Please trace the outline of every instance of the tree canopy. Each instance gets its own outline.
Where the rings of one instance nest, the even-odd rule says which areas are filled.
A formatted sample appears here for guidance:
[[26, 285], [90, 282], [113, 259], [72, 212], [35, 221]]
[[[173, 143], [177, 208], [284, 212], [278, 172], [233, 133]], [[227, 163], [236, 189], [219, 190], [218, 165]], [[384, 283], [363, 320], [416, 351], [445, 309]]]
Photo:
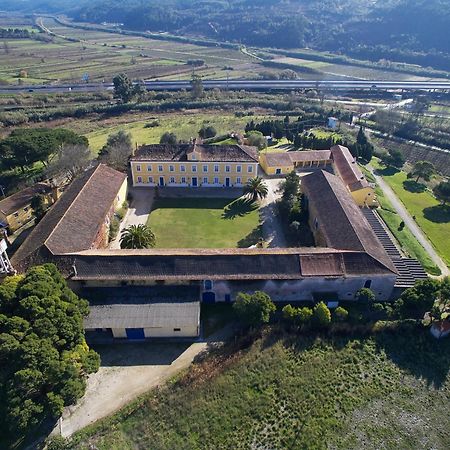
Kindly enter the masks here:
[[47, 165], [52, 156], [56, 154], [65, 145], [80, 145], [88, 148], [89, 143], [86, 137], [80, 135], [70, 130], [62, 128], [49, 129], [45, 128], [25, 128], [15, 130], [7, 137], [0, 141], [0, 153], [1, 165], [3, 169], [14, 169], [18, 167], [23, 171], [39, 161]]
[[16, 438], [20, 435], [26, 435], [48, 417], [58, 418], [64, 406], [72, 404], [84, 394], [86, 374], [97, 371], [99, 364], [99, 356], [86, 345], [82, 320], [88, 313], [88, 303], [75, 295], [68, 287], [64, 279], [53, 264], [46, 264], [29, 269], [25, 275], [6, 278], [0, 286], [0, 412], [3, 419], [0, 426], [0, 434]]
[[147, 225], [141, 224], [137, 225], [131, 225], [123, 230], [120, 239], [120, 245], [122, 249], [141, 249], [150, 248], [155, 246], [156, 240], [155, 236], [151, 229]]
[[237, 295], [235, 303], [233, 304], [233, 308], [241, 319], [246, 323], [254, 326], [269, 322], [271, 314], [275, 312], [276, 308], [270, 297], [265, 293], [257, 290], [254, 294], [240, 293]]

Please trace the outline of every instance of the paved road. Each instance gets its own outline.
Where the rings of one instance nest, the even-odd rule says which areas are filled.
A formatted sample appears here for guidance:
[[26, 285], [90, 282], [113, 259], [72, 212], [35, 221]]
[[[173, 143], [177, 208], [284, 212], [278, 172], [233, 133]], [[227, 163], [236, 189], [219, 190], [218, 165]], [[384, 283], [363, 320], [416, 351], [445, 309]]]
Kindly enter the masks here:
[[[426, 81], [422, 82], [367, 80], [319, 80], [203, 80], [203, 89], [218, 89], [264, 91], [271, 90], [320, 89], [349, 91], [353, 90], [370, 89], [435, 90], [450, 90], [450, 82], [444, 81], [440, 82]], [[0, 93], [14, 93], [31, 91], [36, 92], [65, 92], [69, 91], [78, 92], [109, 90], [113, 89], [113, 85], [109, 83], [88, 83], [84, 84], [44, 85], [12, 86], [4, 86], [0, 87]], [[177, 91], [191, 88], [190, 81], [169, 81], [146, 80], [144, 84], [147, 90], [158, 91], [172, 90]]]
[[233, 335], [234, 331], [233, 326], [228, 326], [209, 337], [204, 341], [190, 344], [170, 343], [114, 344], [103, 349], [99, 348], [102, 358], [102, 364], [98, 372], [89, 376], [85, 395], [79, 401], [76, 405], [66, 408], [60, 420], [52, 433], [67, 437], [102, 418], [112, 414], [139, 396], [155, 387], [160, 386], [181, 371], [189, 367], [197, 356]]
[[406, 225], [410, 230], [419, 243], [423, 246], [433, 261], [442, 271], [442, 276], [450, 276], [450, 271], [446, 264], [436, 252], [433, 246], [402, 203], [394, 192], [381, 176], [375, 174], [372, 166], [367, 165], [368, 170], [373, 174], [377, 183], [382, 190]]

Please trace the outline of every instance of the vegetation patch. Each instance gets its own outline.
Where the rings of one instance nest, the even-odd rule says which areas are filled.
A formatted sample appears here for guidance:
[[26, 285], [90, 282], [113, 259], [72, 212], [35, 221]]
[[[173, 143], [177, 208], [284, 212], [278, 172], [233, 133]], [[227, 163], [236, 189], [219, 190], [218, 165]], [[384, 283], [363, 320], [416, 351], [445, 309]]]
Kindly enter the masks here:
[[382, 332], [371, 337], [325, 337], [299, 336], [293, 333], [280, 335], [269, 334], [249, 345], [249, 337], [241, 339], [234, 348], [222, 350], [192, 367], [190, 371], [165, 389], [151, 393], [111, 418], [87, 429], [76, 437], [70, 448], [85, 449], [94, 446], [100, 450], [113, 448], [192, 449], [229, 448], [237, 449], [260, 448], [338, 448], [346, 449], [369, 448], [446, 448], [450, 437], [446, 407], [450, 390], [448, 371], [450, 363], [450, 341], [437, 342], [421, 329], [413, 328], [390, 333]]
[[258, 205], [243, 198], [239, 198], [235, 200], [216, 198], [191, 198], [173, 199], [167, 198], [157, 200], [148, 220], [148, 224], [156, 236], [156, 247], [163, 248], [218, 248], [249, 247], [256, 244], [261, 237], [261, 233], [259, 216]]

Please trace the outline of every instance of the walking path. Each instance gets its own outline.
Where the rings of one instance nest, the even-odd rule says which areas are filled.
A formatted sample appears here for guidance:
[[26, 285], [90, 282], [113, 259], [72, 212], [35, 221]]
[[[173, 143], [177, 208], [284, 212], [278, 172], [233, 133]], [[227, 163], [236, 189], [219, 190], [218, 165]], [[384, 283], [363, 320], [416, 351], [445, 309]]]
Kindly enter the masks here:
[[410, 230], [419, 243], [423, 246], [435, 264], [439, 267], [442, 272], [442, 276], [450, 276], [450, 271], [446, 264], [436, 252], [434, 248], [416, 222], [409, 213], [403, 204], [388, 184], [384, 180], [381, 176], [375, 174], [373, 167], [369, 165], [367, 165], [368, 170], [372, 173], [377, 183], [391, 203], [400, 217], [401, 217], [405, 224]]
[[85, 394], [78, 403], [65, 409], [62, 416], [52, 434], [59, 434], [64, 437], [68, 437], [83, 428], [115, 412], [139, 396], [152, 389], [163, 384], [182, 370], [187, 369], [198, 355], [233, 335], [234, 328], [230, 325], [215, 333], [202, 342], [188, 343], [147, 343], [133, 344], [129, 343], [117, 344], [98, 349], [102, 357], [102, 364], [98, 372], [89, 376]]
[[134, 189], [130, 189], [130, 192], [132, 199], [130, 206], [123, 220], [122, 220], [116, 237], [110, 244], [110, 249], [120, 249], [120, 237], [123, 229], [131, 225], [146, 224], [149, 214], [151, 210], [155, 195], [155, 188], [136, 188]]
[[282, 178], [264, 178], [268, 188], [268, 194], [266, 198], [262, 200], [260, 209], [262, 222], [263, 234], [264, 238], [270, 247], [274, 248], [277, 247], [287, 247], [282, 227], [278, 218], [278, 213], [276, 210], [276, 200], [280, 197], [280, 193], [277, 192], [279, 188], [279, 184], [282, 180]]

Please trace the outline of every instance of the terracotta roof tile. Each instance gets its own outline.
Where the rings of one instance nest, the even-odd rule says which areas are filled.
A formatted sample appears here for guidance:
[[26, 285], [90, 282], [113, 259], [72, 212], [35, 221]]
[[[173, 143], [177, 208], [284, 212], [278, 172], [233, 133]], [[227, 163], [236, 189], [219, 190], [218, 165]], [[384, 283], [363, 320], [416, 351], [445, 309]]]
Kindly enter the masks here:
[[0, 212], [7, 216], [26, 206], [30, 203], [34, 196], [40, 194], [47, 193], [51, 192], [51, 188], [48, 184], [42, 183], [38, 183], [30, 187], [24, 189], [0, 201]]

